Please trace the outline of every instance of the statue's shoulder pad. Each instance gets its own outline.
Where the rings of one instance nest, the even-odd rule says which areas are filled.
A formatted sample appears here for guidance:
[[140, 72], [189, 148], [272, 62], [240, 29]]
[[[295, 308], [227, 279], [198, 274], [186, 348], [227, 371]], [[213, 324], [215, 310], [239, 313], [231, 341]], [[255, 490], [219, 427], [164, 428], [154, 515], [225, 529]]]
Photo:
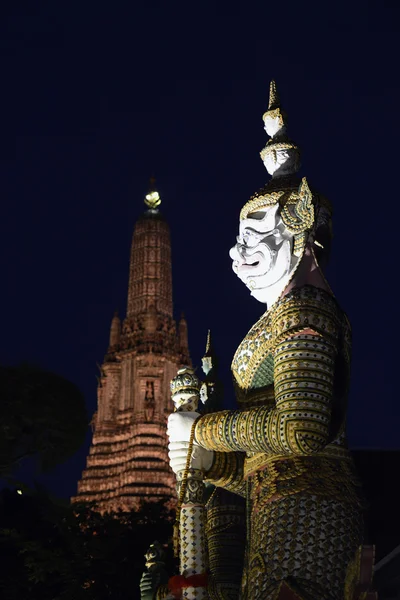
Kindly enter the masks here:
[[306, 285], [299, 288], [294, 288], [286, 295], [282, 297], [275, 307], [271, 316], [272, 328], [272, 335], [275, 341], [278, 341], [287, 335], [292, 335], [305, 329], [311, 329], [319, 334], [337, 339], [342, 328], [345, 319], [344, 314], [333, 295], [323, 289], [309, 285]]

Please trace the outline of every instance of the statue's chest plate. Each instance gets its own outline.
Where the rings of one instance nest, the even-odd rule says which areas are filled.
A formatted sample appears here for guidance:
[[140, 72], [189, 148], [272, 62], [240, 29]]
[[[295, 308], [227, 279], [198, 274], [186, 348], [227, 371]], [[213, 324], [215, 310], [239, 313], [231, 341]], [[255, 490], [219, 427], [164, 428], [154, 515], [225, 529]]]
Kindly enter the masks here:
[[264, 389], [272, 385], [273, 381], [273, 373], [272, 336], [269, 316], [266, 312], [250, 330], [239, 346], [233, 359], [231, 367], [237, 387], [244, 393], [251, 390]]

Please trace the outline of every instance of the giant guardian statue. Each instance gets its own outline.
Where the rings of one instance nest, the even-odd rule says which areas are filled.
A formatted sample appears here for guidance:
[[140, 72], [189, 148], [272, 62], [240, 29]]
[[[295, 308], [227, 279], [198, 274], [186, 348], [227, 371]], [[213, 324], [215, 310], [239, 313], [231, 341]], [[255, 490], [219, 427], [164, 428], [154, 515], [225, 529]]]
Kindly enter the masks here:
[[[170, 464], [177, 474], [190, 467], [202, 471], [207, 482], [245, 498], [247, 528], [240, 600], [296, 599], [301, 600], [350, 600], [370, 597], [367, 583], [362, 584], [360, 571], [363, 554], [363, 501], [346, 438], [346, 416], [351, 354], [351, 330], [349, 322], [324, 276], [331, 240], [331, 206], [325, 198], [311, 188], [306, 179], [296, 176], [300, 166], [300, 150], [287, 134], [287, 117], [281, 107], [274, 82], [271, 82], [269, 107], [263, 116], [265, 129], [270, 138], [260, 155], [271, 178], [265, 187], [253, 195], [240, 212], [239, 234], [230, 252], [234, 272], [256, 300], [265, 305], [265, 312], [240, 343], [232, 362], [238, 409], [213, 412], [200, 416], [192, 410], [172, 413], [168, 423]], [[224, 598], [210, 573], [208, 598]], [[189, 446], [192, 459], [188, 459]]]

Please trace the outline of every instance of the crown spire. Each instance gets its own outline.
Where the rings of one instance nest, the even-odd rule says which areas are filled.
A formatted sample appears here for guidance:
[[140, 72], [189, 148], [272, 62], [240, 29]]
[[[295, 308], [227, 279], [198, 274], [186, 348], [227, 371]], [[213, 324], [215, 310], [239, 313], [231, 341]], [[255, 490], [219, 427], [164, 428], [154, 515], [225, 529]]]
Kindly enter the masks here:
[[157, 208], [161, 203], [161, 199], [158, 192], [155, 187], [155, 178], [153, 175], [150, 177], [149, 186], [149, 191], [145, 198], [144, 203], [151, 209], [157, 209]]
[[268, 110], [272, 110], [277, 108], [280, 107], [280, 101], [277, 89], [275, 80], [271, 80], [270, 85], [269, 101]]
[[287, 121], [286, 115], [281, 108], [280, 101], [275, 80], [270, 81], [270, 89], [269, 102], [267, 111], [263, 114], [264, 128], [270, 139], [260, 154], [263, 162], [269, 174], [274, 178], [293, 174], [300, 168], [300, 152], [298, 146], [288, 138], [286, 131]]

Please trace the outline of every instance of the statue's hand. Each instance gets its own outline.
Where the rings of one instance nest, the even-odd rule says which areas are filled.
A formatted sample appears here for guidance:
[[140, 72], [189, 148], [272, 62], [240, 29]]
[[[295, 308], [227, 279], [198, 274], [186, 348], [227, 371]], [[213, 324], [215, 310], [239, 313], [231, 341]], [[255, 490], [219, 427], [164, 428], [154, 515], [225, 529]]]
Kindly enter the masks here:
[[[169, 442], [169, 451], [170, 465], [175, 474], [185, 469], [187, 460], [189, 443], [180, 441], [178, 442]], [[215, 452], [204, 449], [196, 444], [193, 446], [190, 464], [190, 468], [201, 470], [205, 473], [210, 469], [213, 461], [214, 453]]]
[[169, 442], [189, 442], [192, 428], [194, 422], [199, 415], [197, 412], [183, 412], [177, 412], [170, 414], [168, 420], [167, 433], [169, 437]]
[[[187, 458], [189, 442], [194, 421], [200, 415], [196, 412], [186, 412], [185, 411], [172, 413], [169, 417], [167, 431], [169, 438], [169, 451], [170, 463], [172, 470], [176, 473], [185, 469]], [[212, 464], [214, 455], [213, 451], [207, 451], [194, 442], [190, 467], [205, 472], [209, 470]]]

